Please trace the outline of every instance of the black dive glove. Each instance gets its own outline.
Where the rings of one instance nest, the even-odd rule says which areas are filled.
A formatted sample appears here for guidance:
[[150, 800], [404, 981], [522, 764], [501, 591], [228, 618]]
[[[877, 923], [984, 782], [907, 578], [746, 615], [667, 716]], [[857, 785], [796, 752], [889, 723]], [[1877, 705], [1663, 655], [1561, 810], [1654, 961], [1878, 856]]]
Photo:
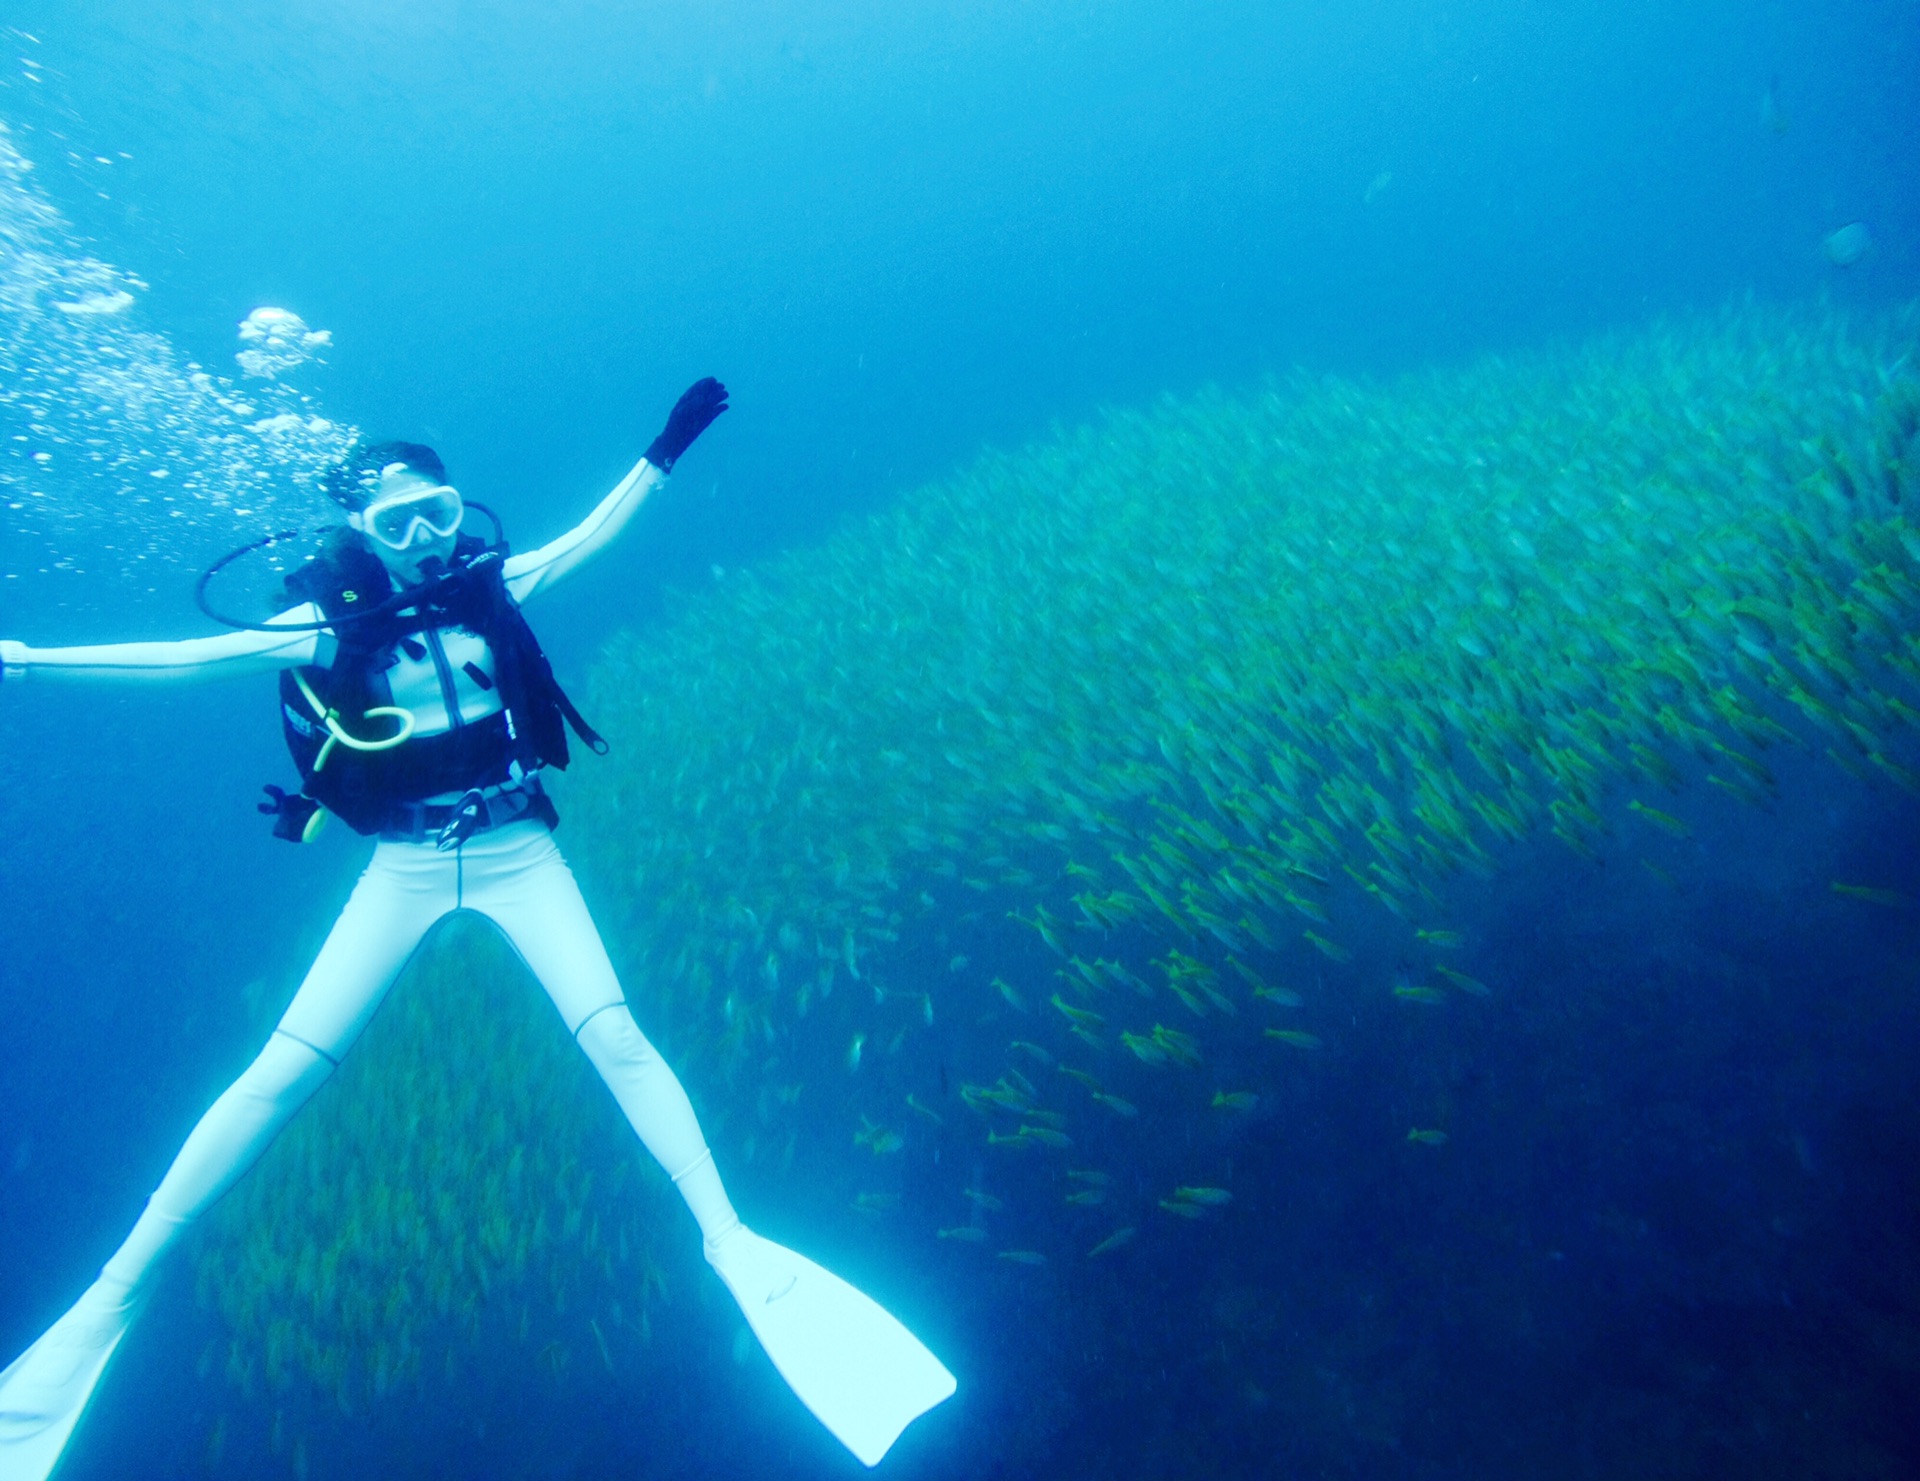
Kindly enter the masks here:
[[645, 452], [645, 459], [664, 473], [670, 473], [675, 462], [718, 415], [728, 409], [726, 387], [715, 378], [707, 377], [697, 382], [683, 394], [671, 411], [665, 428]]

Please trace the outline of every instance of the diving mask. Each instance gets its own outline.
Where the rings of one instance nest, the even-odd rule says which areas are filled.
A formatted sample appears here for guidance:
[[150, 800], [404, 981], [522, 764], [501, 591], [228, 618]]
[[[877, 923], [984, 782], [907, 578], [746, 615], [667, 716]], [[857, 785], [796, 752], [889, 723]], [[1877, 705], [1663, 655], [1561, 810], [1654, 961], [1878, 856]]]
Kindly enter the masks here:
[[428, 533], [427, 539], [453, 536], [460, 527], [464, 511], [463, 501], [455, 488], [445, 484], [412, 490], [398, 496], [368, 505], [361, 513], [361, 526], [365, 533], [394, 551], [404, 551], [416, 542], [423, 527]]

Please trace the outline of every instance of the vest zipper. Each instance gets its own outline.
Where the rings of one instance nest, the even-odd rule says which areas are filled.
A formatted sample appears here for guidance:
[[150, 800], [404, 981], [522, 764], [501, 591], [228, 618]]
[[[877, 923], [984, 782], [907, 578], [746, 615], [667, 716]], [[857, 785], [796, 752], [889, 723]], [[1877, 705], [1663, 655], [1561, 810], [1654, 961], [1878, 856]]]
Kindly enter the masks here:
[[423, 634], [429, 650], [440, 685], [444, 704], [448, 714], [451, 730], [457, 731], [464, 726], [451, 667], [444, 650], [437, 629], [428, 627]]

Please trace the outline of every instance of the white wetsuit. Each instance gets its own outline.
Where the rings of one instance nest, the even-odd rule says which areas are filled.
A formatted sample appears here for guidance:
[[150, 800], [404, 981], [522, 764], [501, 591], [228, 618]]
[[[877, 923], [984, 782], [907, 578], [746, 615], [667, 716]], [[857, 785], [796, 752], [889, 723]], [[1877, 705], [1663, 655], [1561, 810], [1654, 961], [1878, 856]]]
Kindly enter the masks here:
[[[467, 909], [491, 918], [538, 979], [648, 1150], [673, 1178], [711, 1247], [738, 1226], [689, 1101], [677, 1078], [639, 1030], [571, 872], [541, 821], [520, 819], [479, 834], [454, 851], [440, 852], [433, 842], [381, 841], [308, 974], [261, 1053], [200, 1119], [126, 1240], [68, 1319], [108, 1328], [131, 1307], [160, 1257], [185, 1229], [229, 1190], [340, 1063], [429, 929], [449, 911]], [[311, 630], [285, 634], [251, 631], [190, 640], [44, 649], [0, 641], [6, 677], [173, 680], [250, 674], [313, 663], [327, 651], [331, 636]], [[518, 603], [555, 582], [611, 541], [665, 476], [643, 459], [580, 525], [544, 547], [506, 561], [505, 586]], [[401, 652], [387, 674], [395, 703], [412, 710], [422, 737], [450, 728], [445, 692], [433, 661]], [[466, 676], [469, 661], [491, 678], [490, 655], [478, 635], [451, 628], [441, 633], [462, 720], [480, 719], [500, 708], [499, 694]], [[319, 622], [324, 616], [310, 604], [282, 614], [281, 622]]]

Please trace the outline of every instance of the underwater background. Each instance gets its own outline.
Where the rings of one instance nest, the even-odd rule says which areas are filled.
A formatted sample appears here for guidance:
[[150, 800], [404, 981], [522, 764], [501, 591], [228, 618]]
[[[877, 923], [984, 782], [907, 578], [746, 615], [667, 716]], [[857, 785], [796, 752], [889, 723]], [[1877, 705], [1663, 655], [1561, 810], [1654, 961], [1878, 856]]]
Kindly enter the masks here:
[[[1911, 4], [552, 5], [292, 3], [272, 8], [13, 0], [0, 28], [0, 636], [44, 644], [200, 634], [194, 578], [243, 539], [327, 514], [312, 477], [356, 432], [427, 440], [524, 549], [570, 526], [629, 467], [687, 382], [717, 373], [735, 400], [620, 544], [531, 612], [562, 677], [615, 747], [556, 780], [561, 834], [644, 1028], [683, 1075], [744, 1218], [841, 1272], [899, 1313], [961, 1380], [883, 1463], [900, 1476], [1911, 1476], [1920, 1463], [1920, 368], [1919, 15]], [[481, 924], [438, 934], [332, 1084], [172, 1262], [75, 1440], [62, 1476], [833, 1475], [859, 1468], [788, 1394], [699, 1258], [693, 1227], [534, 988]], [[288, 777], [267, 684], [78, 688], [29, 680], [0, 688], [0, 1347], [10, 1359], [74, 1298], [124, 1234], [197, 1115], [249, 1059], [309, 962], [367, 854], [341, 827], [301, 850], [272, 841], [252, 801]]]

